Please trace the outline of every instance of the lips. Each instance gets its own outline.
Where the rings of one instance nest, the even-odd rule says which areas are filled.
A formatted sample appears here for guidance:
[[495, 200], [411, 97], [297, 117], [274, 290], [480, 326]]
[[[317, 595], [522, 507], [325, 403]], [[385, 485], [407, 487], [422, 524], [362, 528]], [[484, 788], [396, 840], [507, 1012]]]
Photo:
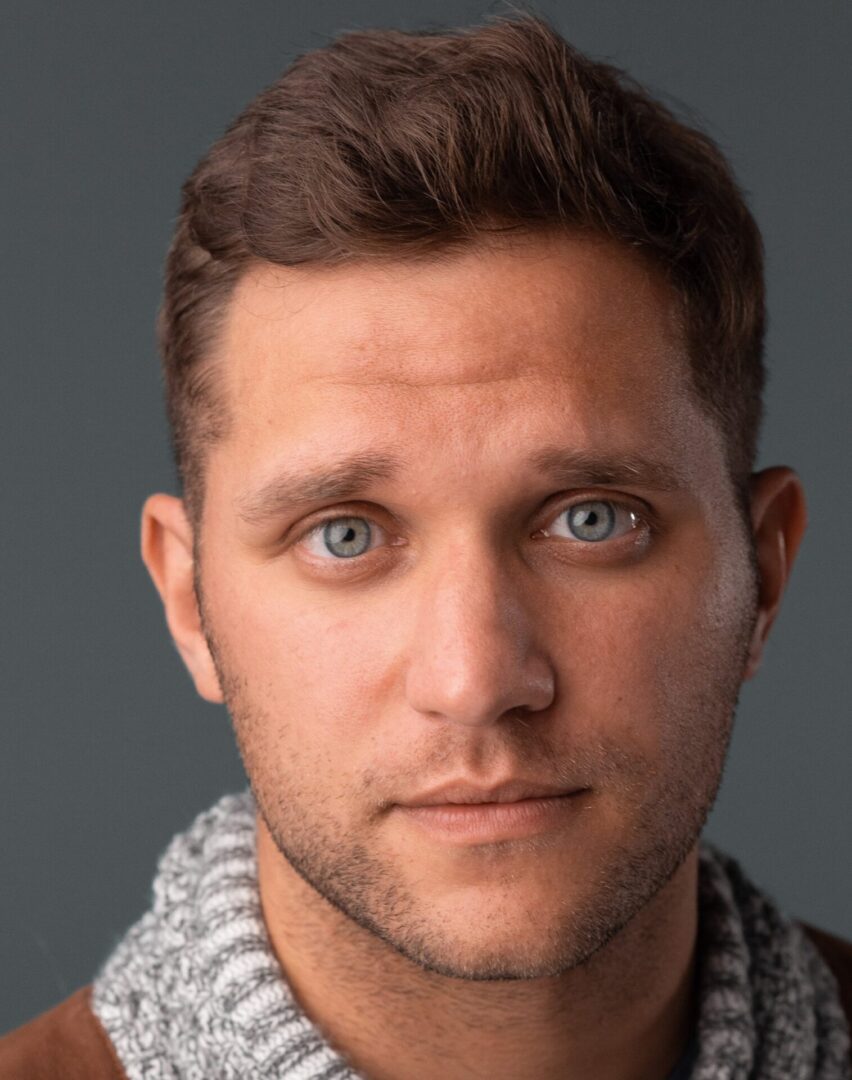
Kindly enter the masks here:
[[549, 798], [572, 794], [581, 788], [546, 783], [524, 779], [512, 779], [504, 782], [488, 785], [476, 784], [462, 780], [450, 782], [422, 793], [400, 803], [401, 806], [410, 807], [511, 803], [531, 799]]
[[545, 833], [565, 833], [575, 827], [582, 817], [577, 811], [589, 801], [583, 797], [590, 789], [559, 789], [551, 785], [521, 781], [510, 782], [488, 787], [453, 784], [422, 793], [409, 803], [399, 803], [395, 810], [402, 820], [418, 829], [420, 834], [444, 848], [448, 846], [488, 845], [526, 838]]

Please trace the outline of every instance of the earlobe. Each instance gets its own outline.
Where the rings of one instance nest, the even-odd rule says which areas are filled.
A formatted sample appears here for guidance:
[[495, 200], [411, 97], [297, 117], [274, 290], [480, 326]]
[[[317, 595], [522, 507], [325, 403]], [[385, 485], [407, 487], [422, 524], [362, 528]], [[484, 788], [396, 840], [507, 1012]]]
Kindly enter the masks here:
[[807, 517], [805, 496], [801, 481], [794, 471], [786, 467], [773, 467], [752, 475], [750, 485], [751, 527], [758, 574], [757, 613], [744, 678], [751, 678], [759, 668], [768, 636], [777, 614], [806, 525]]
[[181, 500], [173, 496], [161, 493], [149, 496], [143, 507], [141, 527], [141, 555], [164, 605], [167, 624], [175, 644], [201, 697], [211, 702], [222, 703], [223, 697], [215, 667], [201, 625], [194, 585], [193, 533]]

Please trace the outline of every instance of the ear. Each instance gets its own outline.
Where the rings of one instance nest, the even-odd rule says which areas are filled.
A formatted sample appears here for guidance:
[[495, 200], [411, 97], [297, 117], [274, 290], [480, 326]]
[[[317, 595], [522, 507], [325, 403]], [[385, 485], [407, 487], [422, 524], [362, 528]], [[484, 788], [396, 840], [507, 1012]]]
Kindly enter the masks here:
[[801, 481], [793, 470], [785, 467], [773, 467], [754, 474], [750, 480], [752, 532], [759, 576], [758, 607], [744, 678], [751, 678], [759, 668], [770, 629], [779, 610], [781, 601], [807, 522], [806, 503]]
[[202, 698], [215, 703], [223, 703], [223, 697], [217, 674], [202, 628], [194, 587], [193, 533], [181, 500], [166, 494], [154, 494], [147, 499], [143, 508], [141, 530], [141, 550], [142, 558], [162, 599], [168, 626], [175, 644]]

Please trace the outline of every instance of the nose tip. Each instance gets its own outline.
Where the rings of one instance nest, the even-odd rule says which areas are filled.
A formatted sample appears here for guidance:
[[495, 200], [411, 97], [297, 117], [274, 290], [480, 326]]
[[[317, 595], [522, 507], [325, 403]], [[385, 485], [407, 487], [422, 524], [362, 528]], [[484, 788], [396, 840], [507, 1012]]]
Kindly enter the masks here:
[[533, 713], [547, 709], [555, 697], [555, 675], [553, 667], [536, 638], [534, 621], [523, 605], [518, 586], [483, 571], [481, 565], [477, 568], [459, 568], [423, 595], [418, 606], [407, 676], [408, 703], [421, 714], [471, 725], [489, 724], [511, 713]]
[[[546, 672], [534, 673], [529, 662], [500, 664], [499, 670], [492, 671], [489, 664], [475, 669], [469, 658], [459, 655], [452, 664], [453, 671], [434, 669], [429, 675], [421, 670], [419, 683], [410, 685], [409, 701], [419, 711], [427, 715], [470, 725], [478, 725], [492, 722], [512, 714], [520, 716], [545, 710], [553, 700], [553, 680]], [[429, 683], [423, 683], [424, 675]]]

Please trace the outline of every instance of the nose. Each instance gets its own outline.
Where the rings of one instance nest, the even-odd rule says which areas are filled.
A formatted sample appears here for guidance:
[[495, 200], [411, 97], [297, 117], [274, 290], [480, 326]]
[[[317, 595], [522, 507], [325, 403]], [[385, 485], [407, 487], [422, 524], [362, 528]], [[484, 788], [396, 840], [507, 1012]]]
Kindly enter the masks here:
[[429, 572], [418, 585], [406, 687], [409, 705], [423, 714], [468, 725], [490, 724], [514, 710], [537, 712], [546, 709], [554, 700], [556, 680], [553, 666], [537, 642], [534, 614], [524, 606], [524, 584], [499, 564], [499, 556], [486, 552], [483, 545], [466, 545]]

